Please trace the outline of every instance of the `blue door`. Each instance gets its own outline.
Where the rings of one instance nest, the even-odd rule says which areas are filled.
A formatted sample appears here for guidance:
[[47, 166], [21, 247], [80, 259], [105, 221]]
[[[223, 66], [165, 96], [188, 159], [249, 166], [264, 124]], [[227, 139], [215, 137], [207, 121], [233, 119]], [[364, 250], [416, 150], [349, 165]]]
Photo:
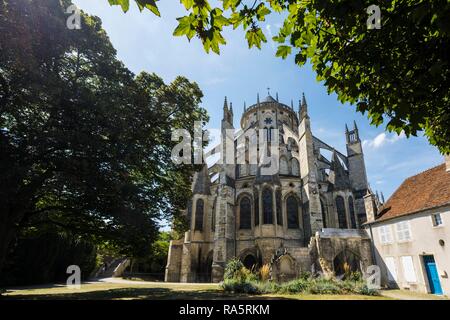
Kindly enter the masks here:
[[438, 273], [435, 261], [433, 255], [426, 255], [428, 256], [423, 256], [425, 266], [428, 280], [431, 292], [431, 293], [436, 294], [443, 294], [442, 288], [440, 282]]

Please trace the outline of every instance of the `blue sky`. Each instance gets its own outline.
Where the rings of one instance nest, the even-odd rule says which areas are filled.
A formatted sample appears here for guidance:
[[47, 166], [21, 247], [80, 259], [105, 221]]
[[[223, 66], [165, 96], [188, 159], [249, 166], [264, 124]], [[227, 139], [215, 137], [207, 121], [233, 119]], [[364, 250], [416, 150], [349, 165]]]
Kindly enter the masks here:
[[[141, 71], [154, 72], [160, 76], [167, 82], [171, 82], [178, 75], [182, 75], [198, 83], [204, 94], [203, 105], [208, 111], [211, 118], [208, 128], [220, 128], [224, 95], [233, 103], [235, 118], [235, 127], [239, 127], [239, 116], [243, 111], [244, 100], [248, 106], [256, 102], [256, 93], [260, 93], [261, 99], [266, 96], [268, 86], [273, 97], [278, 92], [280, 101], [289, 105], [292, 98], [296, 109], [302, 92], [305, 92], [312, 124], [313, 134], [345, 153], [345, 122], [352, 128], [354, 119], [359, 127], [364, 150], [368, 177], [372, 189], [382, 191], [387, 199], [406, 178], [443, 162], [443, 158], [436, 149], [430, 145], [424, 137], [406, 139], [384, 131], [384, 127], [374, 128], [363, 115], [356, 113], [354, 107], [340, 104], [335, 95], [328, 95], [325, 87], [316, 80], [316, 76], [309, 65], [299, 69], [295, 64], [292, 56], [285, 60], [275, 57], [276, 46], [270, 41], [263, 46], [262, 50], [254, 49], [249, 50], [242, 30], [230, 31], [226, 32], [227, 45], [221, 49], [220, 55], [206, 53], [198, 40], [194, 39], [189, 43], [186, 38], [175, 37], [171, 35], [177, 24], [176, 18], [185, 14], [183, 6], [176, 0], [158, 2], [162, 18], [158, 18], [149, 12], [140, 12], [133, 3], [128, 13], [124, 14], [119, 7], [110, 7], [107, 0], [73, 0], [85, 12], [100, 17], [112, 43], [118, 52], [118, 56], [130, 70], [136, 73]], [[263, 26], [268, 40], [282, 21], [282, 17], [275, 14]]]

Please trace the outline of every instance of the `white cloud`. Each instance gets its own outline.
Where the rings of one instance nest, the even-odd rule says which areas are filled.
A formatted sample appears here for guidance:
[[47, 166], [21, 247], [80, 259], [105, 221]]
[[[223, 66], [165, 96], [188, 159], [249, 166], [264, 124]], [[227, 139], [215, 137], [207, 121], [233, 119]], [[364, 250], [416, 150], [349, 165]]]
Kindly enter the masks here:
[[383, 132], [378, 135], [373, 139], [363, 141], [363, 147], [377, 149], [389, 144], [393, 144], [398, 141], [406, 137], [403, 131], [400, 135], [394, 134], [390, 136]]
[[266, 28], [269, 38], [268, 36], [269, 40], [269, 42], [273, 50], [274, 48], [275, 50], [275, 44], [272, 38], [273, 38], [272, 29], [271, 31], [271, 26], [272, 25], [268, 24], [267, 23]]

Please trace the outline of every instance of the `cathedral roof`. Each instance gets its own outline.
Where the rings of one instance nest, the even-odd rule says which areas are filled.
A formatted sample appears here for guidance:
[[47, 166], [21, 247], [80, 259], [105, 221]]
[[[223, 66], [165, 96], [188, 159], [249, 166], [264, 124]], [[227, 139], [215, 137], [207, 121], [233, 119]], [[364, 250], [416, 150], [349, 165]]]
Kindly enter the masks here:
[[275, 102], [275, 103], [277, 102], [276, 99], [275, 99], [270, 95], [269, 95], [262, 101], [265, 102]]
[[422, 211], [447, 205], [450, 205], [450, 172], [446, 172], [446, 166], [443, 164], [436, 167], [432, 168], [414, 176], [407, 178], [394, 193], [391, 197], [382, 207], [376, 221], [382, 221], [398, 217], [417, 213]]
[[207, 195], [211, 194], [211, 183], [210, 178], [208, 173], [208, 169], [206, 165], [204, 165], [200, 171], [194, 174], [192, 190], [194, 194], [202, 194]]

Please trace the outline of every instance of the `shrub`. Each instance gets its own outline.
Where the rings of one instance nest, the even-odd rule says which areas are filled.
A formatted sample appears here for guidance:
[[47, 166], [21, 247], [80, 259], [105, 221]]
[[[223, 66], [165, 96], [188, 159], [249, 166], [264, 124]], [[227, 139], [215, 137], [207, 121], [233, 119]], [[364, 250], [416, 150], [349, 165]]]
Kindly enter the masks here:
[[355, 291], [353, 291], [357, 294], [374, 296], [379, 295], [379, 291], [375, 289], [369, 289], [365, 283], [361, 282], [359, 283], [357, 283], [355, 287]]
[[349, 280], [354, 281], [362, 281], [363, 279], [361, 272], [357, 271], [353, 272], [351, 272], [349, 278]]
[[337, 281], [331, 280], [322, 279], [318, 278], [320, 279], [315, 279], [311, 281], [311, 285], [309, 289], [309, 292], [313, 294], [341, 294], [343, 290], [341, 290], [336, 282]]
[[236, 279], [241, 272], [242, 268], [245, 268], [242, 262], [238, 259], [232, 259], [227, 263], [224, 274], [224, 279]]
[[270, 276], [270, 268], [269, 264], [265, 264], [260, 268], [259, 272], [260, 278], [261, 281], [265, 281], [269, 280]]
[[285, 293], [303, 293], [308, 292], [311, 285], [311, 281], [309, 279], [305, 279], [299, 278], [283, 284], [281, 285], [280, 292]]
[[312, 273], [308, 271], [302, 271], [299, 276], [299, 279], [306, 280], [311, 279], [312, 277]]
[[256, 284], [259, 293], [264, 294], [268, 294], [280, 292], [281, 288], [281, 285], [277, 284], [276, 282], [272, 282], [266, 281], [264, 282], [258, 281]]
[[245, 282], [235, 279], [225, 279], [221, 286], [226, 292], [242, 293], [251, 294], [260, 294], [260, 292], [256, 282], [250, 281], [245, 281]]

